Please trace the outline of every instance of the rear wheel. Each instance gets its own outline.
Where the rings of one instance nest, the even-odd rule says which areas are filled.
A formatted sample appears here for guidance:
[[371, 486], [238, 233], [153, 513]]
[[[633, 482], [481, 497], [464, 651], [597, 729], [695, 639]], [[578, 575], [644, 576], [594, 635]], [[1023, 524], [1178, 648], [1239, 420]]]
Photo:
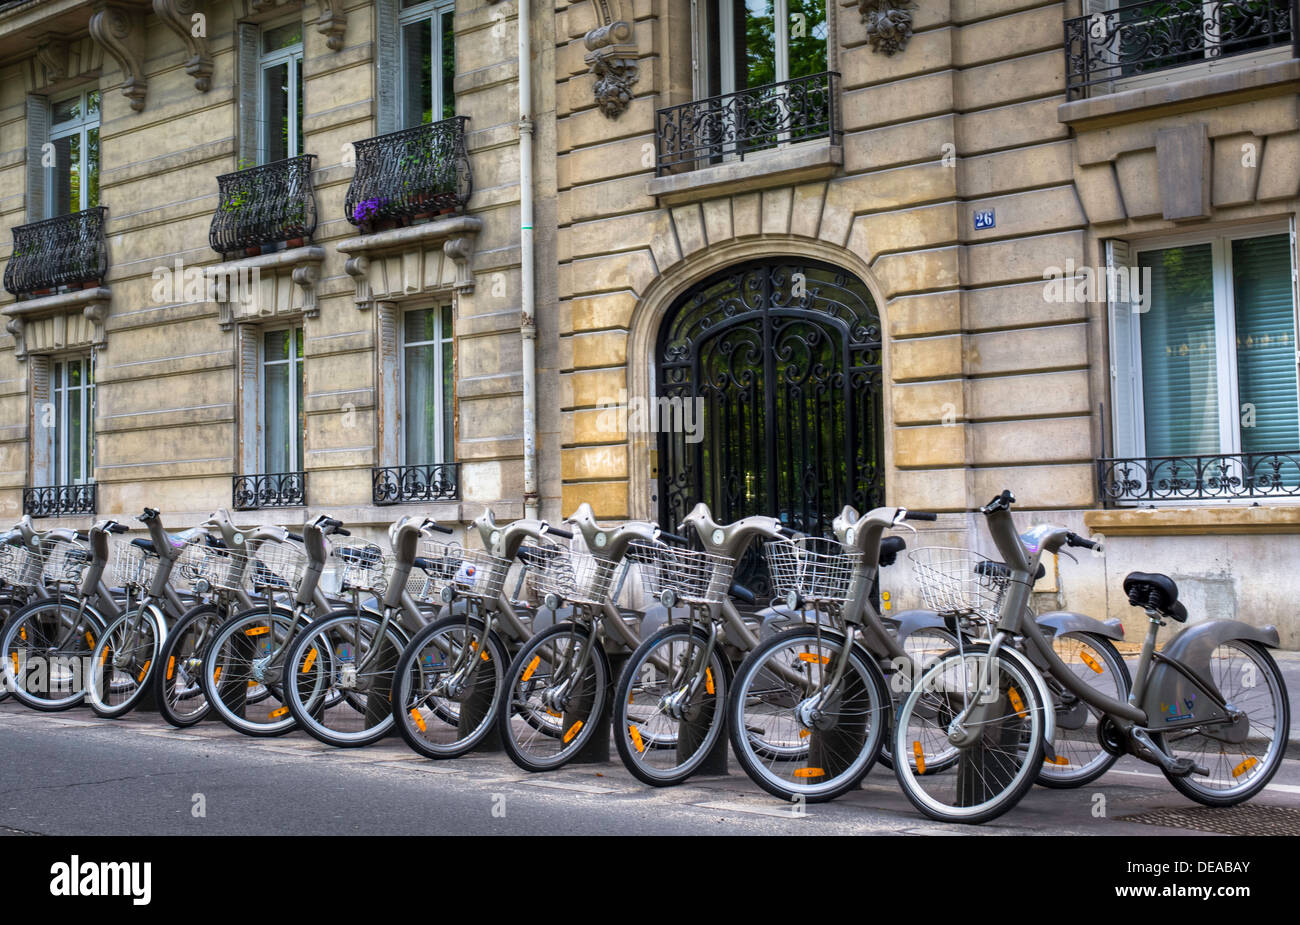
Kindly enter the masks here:
[[3, 656], [4, 689], [10, 691], [16, 700], [29, 708], [45, 712], [58, 712], [75, 706], [83, 702], [85, 681], [92, 653], [104, 630], [100, 616], [88, 607], [82, 612], [77, 601], [65, 598], [34, 602], [14, 612], [0, 633], [0, 652]]
[[296, 722], [283, 698], [283, 684], [288, 647], [297, 631], [304, 623], [296, 620], [290, 611], [261, 607], [237, 615], [220, 626], [203, 656], [201, 679], [205, 696], [212, 709], [228, 726], [248, 735], [261, 737], [282, 735], [294, 728]]
[[[1079, 787], [1094, 781], [1111, 768], [1119, 757], [1102, 748], [1098, 734], [1098, 724], [1103, 714], [1071, 693], [1049, 675], [1046, 679], [1053, 696], [1055, 715], [1054, 758], [1045, 758], [1036, 781], [1043, 786], [1060, 789]], [[1082, 632], [1069, 632], [1054, 637], [1051, 642], [1057, 654], [1077, 679], [1102, 695], [1122, 702], [1127, 700], [1131, 684], [1129, 671], [1123, 659], [1110, 641], [1104, 637]]]
[[169, 724], [182, 728], [197, 724], [206, 717], [210, 709], [201, 681], [203, 652], [222, 620], [222, 614], [214, 604], [203, 604], [187, 611], [168, 634], [159, 657], [160, 669], [156, 674], [155, 693], [160, 713]]
[[1230, 640], [1219, 645], [1209, 656], [1209, 679], [1222, 695], [1229, 708], [1245, 714], [1238, 723], [1165, 732], [1154, 736], [1155, 742], [1176, 758], [1186, 757], [1209, 771], [1208, 775], [1166, 776], [1175, 788], [1190, 799], [1208, 806], [1231, 806], [1256, 796], [1268, 783], [1281, 765], [1289, 737], [1290, 711], [1285, 682], [1271, 654], [1260, 644], [1244, 640]]
[[92, 652], [86, 682], [86, 701], [97, 715], [108, 718], [122, 717], [137, 705], [151, 685], [167, 630], [165, 620], [155, 606], [143, 603], [109, 623]]

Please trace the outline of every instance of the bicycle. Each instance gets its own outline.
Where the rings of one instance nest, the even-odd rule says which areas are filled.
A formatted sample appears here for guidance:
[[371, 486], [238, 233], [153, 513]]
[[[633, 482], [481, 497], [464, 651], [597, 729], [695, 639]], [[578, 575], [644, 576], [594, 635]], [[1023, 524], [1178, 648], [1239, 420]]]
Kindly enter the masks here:
[[[1166, 575], [1131, 572], [1123, 581], [1131, 605], [1143, 607], [1149, 623], [1127, 700], [1104, 696], [1086, 685], [1064, 664], [1034, 619], [1026, 619], [1028, 595], [1042, 555], [1067, 547], [1098, 549], [1100, 544], [1048, 523], [1018, 536], [1010, 512], [1015, 497], [1006, 490], [980, 510], [1011, 577], [991, 640], [946, 655], [926, 672], [901, 705], [895, 730], [896, 776], [909, 801], [926, 816], [943, 821], [978, 823], [996, 818], [1016, 805], [1036, 779], [1044, 758], [1053, 759], [1055, 711], [1039, 664], [1068, 691], [1103, 714], [1098, 733], [1107, 752], [1133, 755], [1158, 767], [1179, 793], [1207, 806], [1230, 806], [1251, 798], [1264, 788], [1280, 766], [1289, 729], [1289, 705], [1284, 680], [1266, 648], [1279, 646], [1277, 630], [1230, 620], [1209, 620], [1183, 631], [1158, 653], [1154, 650], [1159, 630], [1169, 620], [1182, 623], [1189, 618], [1175, 583]], [[955, 750], [957, 759], [931, 768], [929, 756]], [[1010, 643], [1022, 636], [1023, 652]]]

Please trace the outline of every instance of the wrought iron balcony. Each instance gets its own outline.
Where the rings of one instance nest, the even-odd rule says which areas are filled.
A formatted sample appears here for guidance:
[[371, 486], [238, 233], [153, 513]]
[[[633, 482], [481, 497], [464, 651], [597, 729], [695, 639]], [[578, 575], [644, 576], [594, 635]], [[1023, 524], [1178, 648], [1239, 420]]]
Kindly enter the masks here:
[[1107, 506], [1170, 501], [1198, 501], [1224, 499], [1270, 499], [1300, 497], [1300, 451], [1118, 459], [1101, 459], [1097, 461], [1100, 496]]
[[372, 470], [373, 503], [377, 505], [418, 502], [452, 501], [459, 500], [459, 463], [443, 463], [439, 464], [376, 468]]
[[746, 154], [784, 144], [829, 137], [833, 143], [838, 143], [841, 135], [837, 113], [839, 73], [826, 72], [661, 109], [656, 113], [657, 169], [658, 175], [696, 169], [731, 155], [743, 159]]
[[406, 221], [414, 217], [463, 210], [472, 193], [472, 179], [465, 141], [465, 126], [469, 117], [457, 116], [448, 119], [355, 142], [355, 171], [345, 199], [346, 218], [355, 226], [371, 228], [385, 221]]
[[305, 472], [291, 472], [233, 476], [232, 496], [233, 505], [236, 510], [255, 510], [264, 508], [302, 506], [306, 504], [305, 491]]
[[96, 510], [97, 492], [94, 482], [68, 485], [28, 488], [23, 491], [23, 513], [35, 517], [57, 517], [67, 515], [95, 514]]
[[13, 252], [5, 270], [3, 283], [6, 290], [15, 295], [29, 295], [63, 286], [79, 286], [102, 281], [107, 272], [108, 261], [105, 233], [107, 208], [102, 206], [16, 227], [13, 231]]
[[1065, 21], [1065, 43], [1067, 99], [1084, 98], [1091, 87], [1115, 80], [1282, 45], [1295, 45], [1296, 37], [1292, 24], [1295, 17], [1296, 0], [1161, 0], [1120, 5], [1113, 9]]
[[211, 223], [209, 237], [211, 248], [226, 257], [259, 253], [262, 248], [285, 243], [295, 247], [310, 241], [317, 225], [316, 204], [311, 174], [315, 155], [307, 154], [219, 176], [219, 204]]

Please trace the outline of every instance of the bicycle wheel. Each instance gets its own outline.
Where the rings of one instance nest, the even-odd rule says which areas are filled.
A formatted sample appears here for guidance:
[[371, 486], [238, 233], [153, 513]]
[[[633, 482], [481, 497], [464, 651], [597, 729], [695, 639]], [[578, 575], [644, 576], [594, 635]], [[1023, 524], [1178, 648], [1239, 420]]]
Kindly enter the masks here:
[[632, 654], [621, 675], [614, 696], [613, 730], [616, 747], [626, 767], [641, 781], [652, 786], [667, 786], [681, 783], [697, 771], [722, 736], [726, 715], [725, 707], [730, 679], [730, 665], [714, 645], [699, 671], [693, 670], [708, 645], [708, 635], [702, 627], [679, 624], [666, 626], [644, 640]]
[[337, 612], [317, 619], [298, 632], [286, 655], [290, 682], [283, 684], [286, 704], [298, 725], [319, 741], [338, 747], [359, 747], [378, 741], [392, 729], [393, 717], [391, 691], [396, 663], [406, 641], [393, 623], [369, 612]]
[[211, 709], [204, 692], [201, 677], [203, 651], [222, 621], [222, 613], [214, 604], [203, 604], [188, 610], [168, 633], [159, 656], [160, 670], [156, 673], [155, 694], [160, 713], [168, 723], [179, 728], [195, 725], [204, 719]]
[[93, 650], [85, 686], [87, 703], [97, 715], [107, 718], [121, 717], [134, 708], [151, 685], [167, 630], [166, 623], [160, 611], [152, 605], [141, 602], [108, 624]]
[[1244, 640], [1230, 640], [1219, 645], [1211, 654], [1209, 677], [1230, 707], [1246, 715], [1238, 724], [1153, 733], [1154, 742], [1175, 757], [1187, 757], [1210, 771], [1208, 775], [1167, 776], [1171, 784], [1186, 797], [1204, 805], [1220, 807], [1239, 803], [1258, 795], [1281, 766], [1289, 736], [1290, 711], [1285, 682], [1272, 656], [1261, 644]]
[[495, 728], [509, 655], [496, 633], [485, 634], [483, 621], [476, 617], [452, 616], [434, 622], [422, 628], [405, 648], [397, 665], [393, 693], [393, 713], [400, 735], [414, 751], [431, 759], [457, 758], [479, 745]]
[[[739, 665], [728, 701], [727, 717], [733, 751], [750, 778], [766, 791], [785, 800], [828, 801], [856, 788], [878, 756], [884, 737], [890, 700], [884, 675], [868, 653], [836, 632], [799, 627], [777, 634], [759, 645]], [[851, 646], [843, 675], [836, 689], [828, 689], [832, 671], [846, 644]]]
[[58, 712], [75, 706], [83, 702], [85, 679], [91, 654], [103, 631], [103, 619], [88, 606], [82, 611], [76, 599], [39, 600], [16, 610], [0, 632], [0, 650], [3, 654], [4, 687], [20, 703], [29, 708], [44, 712]]
[[[261, 607], [237, 615], [220, 626], [204, 653], [200, 678], [203, 685], [204, 695], [213, 710], [228, 726], [248, 735], [261, 737], [282, 735], [295, 727], [296, 721], [283, 699], [282, 685], [288, 647], [295, 633], [305, 622], [286, 610]], [[267, 694], [254, 704], [247, 695], [264, 684]]]
[[[993, 819], [1013, 807], [1032, 785], [1042, 762], [1044, 713], [1035, 681], [1019, 663], [1002, 652], [991, 658], [986, 645], [943, 658], [921, 677], [900, 708], [893, 733], [896, 778], [911, 803], [927, 817], [946, 822], [978, 823]], [[961, 727], [948, 731], [957, 719], [963, 720]], [[955, 760], [948, 758], [956, 748]]]
[[[897, 708], [910, 689], [911, 683], [940, 658], [957, 648], [958, 642], [956, 635], [946, 629], [931, 627], [921, 629], [908, 635], [903, 642], [903, 647], [914, 663], [911, 672], [891, 671], [887, 676], [887, 683], [891, 698], [890, 719], [897, 713]], [[893, 768], [891, 735], [887, 732], [884, 737], [878, 762], [888, 770]]]
[[[1064, 789], [1082, 786], [1100, 778], [1119, 758], [1102, 748], [1098, 735], [1098, 722], [1102, 714], [1065, 689], [1056, 679], [1049, 675], [1045, 678], [1053, 695], [1056, 718], [1053, 745], [1055, 759], [1045, 758], [1036, 782], [1049, 788]], [[1109, 640], [1104, 637], [1082, 632], [1068, 632], [1052, 638], [1053, 646], [1057, 654], [1077, 678], [1100, 694], [1121, 701], [1126, 701], [1131, 687], [1130, 673], [1123, 659]]]
[[506, 674], [506, 692], [499, 709], [499, 727], [506, 752], [519, 767], [532, 772], [558, 769], [578, 754], [595, 733], [609, 695], [609, 664], [603, 649], [590, 627], [565, 621], [536, 634], [520, 649]]

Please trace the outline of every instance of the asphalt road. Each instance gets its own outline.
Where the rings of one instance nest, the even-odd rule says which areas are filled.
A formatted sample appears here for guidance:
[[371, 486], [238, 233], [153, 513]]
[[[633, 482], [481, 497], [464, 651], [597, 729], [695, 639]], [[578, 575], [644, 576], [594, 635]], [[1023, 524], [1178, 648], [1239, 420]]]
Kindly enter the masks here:
[[[548, 775], [530, 775], [517, 769], [502, 753], [478, 753], [450, 762], [433, 762], [415, 755], [396, 737], [364, 749], [334, 750], [298, 732], [276, 739], [249, 739], [213, 720], [187, 730], [173, 730], [156, 715], [134, 714], [120, 721], [100, 720], [84, 708], [60, 714], [34, 714], [9, 699], [0, 705], [0, 834], [111, 835], [348, 834], [889, 834], [1195, 834], [1197, 830], [1136, 823], [1123, 818], [1156, 809], [1193, 810], [1154, 769], [1127, 758], [1096, 784], [1076, 791], [1033, 790], [1015, 810], [978, 829], [933, 823], [916, 813], [899, 792], [891, 771], [877, 765], [858, 791], [831, 804], [811, 805], [801, 816], [756, 788], [733, 762], [729, 774], [696, 778], [680, 788], [651, 789], [632, 778], [619, 762], [569, 767]], [[1249, 815], [1216, 817], [1300, 834], [1300, 760], [1289, 759]], [[1200, 824], [1193, 813], [1176, 825]]]

